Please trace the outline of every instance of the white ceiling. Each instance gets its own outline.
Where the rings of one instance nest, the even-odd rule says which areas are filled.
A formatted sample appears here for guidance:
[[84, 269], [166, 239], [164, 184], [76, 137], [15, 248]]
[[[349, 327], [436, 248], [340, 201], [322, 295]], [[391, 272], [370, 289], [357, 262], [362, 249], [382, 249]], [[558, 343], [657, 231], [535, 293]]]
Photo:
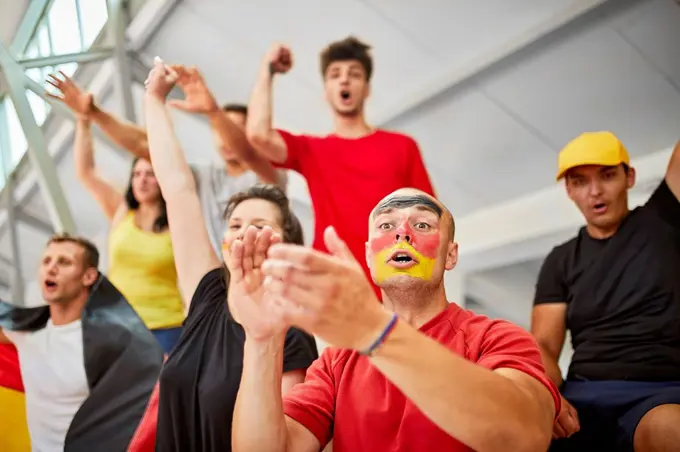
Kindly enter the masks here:
[[[181, 0], [141, 51], [143, 60], [159, 54], [167, 61], [198, 66], [221, 102], [246, 102], [262, 57], [273, 41], [289, 43], [295, 56], [295, 69], [276, 82], [275, 119], [278, 126], [320, 134], [330, 129], [330, 117], [323, 102], [317, 54], [328, 42], [354, 34], [372, 45], [376, 68], [368, 110], [370, 121], [411, 134], [418, 140], [439, 195], [457, 218], [552, 184], [557, 150], [571, 138], [585, 130], [610, 129], [619, 134], [635, 157], [667, 147], [678, 138], [677, 119], [680, 115], [680, 57], [676, 49], [680, 38], [680, 7], [672, 0], [612, 0], [464, 81], [455, 83], [484, 56], [493, 54], [572, 7], [599, 2], [568, 0], [476, 0], [431, 0], [428, 9], [407, 0], [346, 0], [340, 3], [299, 0], [285, 2], [206, 0]], [[474, 275], [489, 299], [480, 300], [518, 322], [526, 321], [537, 270], [535, 262]], [[82, 233], [103, 238], [106, 224], [94, 203], [73, 178], [70, 152], [59, 165], [60, 177]], [[191, 162], [215, 159], [208, 127], [201, 120], [177, 114], [176, 129]], [[130, 163], [99, 142], [96, 156], [104, 174], [124, 185]], [[36, 247], [45, 241], [22, 227], [22, 247]], [[501, 302], [490, 287], [510, 288], [514, 302]], [[34, 195], [26, 209], [46, 219], [44, 207]], [[298, 208], [311, 238], [311, 212], [298, 204]], [[304, 183], [294, 178], [294, 198], [305, 200]], [[35, 269], [35, 253], [28, 253], [23, 263], [27, 275]], [[7, 239], [0, 239], [0, 253], [8, 255]], [[139, 85], [135, 93], [139, 105]]]
[[11, 42], [16, 32], [18, 26], [29, 4], [29, 0], [0, 0], [0, 40], [7, 44]]

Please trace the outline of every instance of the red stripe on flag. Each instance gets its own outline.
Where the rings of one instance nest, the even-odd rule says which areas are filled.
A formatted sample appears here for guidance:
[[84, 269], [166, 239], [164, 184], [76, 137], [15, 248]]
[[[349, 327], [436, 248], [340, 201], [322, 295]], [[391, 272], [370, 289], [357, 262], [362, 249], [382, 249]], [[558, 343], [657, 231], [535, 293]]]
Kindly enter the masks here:
[[21, 377], [18, 355], [15, 347], [11, 344], [0, 344], [0, 386], [20, 392], [24, 392], [24, 389]]

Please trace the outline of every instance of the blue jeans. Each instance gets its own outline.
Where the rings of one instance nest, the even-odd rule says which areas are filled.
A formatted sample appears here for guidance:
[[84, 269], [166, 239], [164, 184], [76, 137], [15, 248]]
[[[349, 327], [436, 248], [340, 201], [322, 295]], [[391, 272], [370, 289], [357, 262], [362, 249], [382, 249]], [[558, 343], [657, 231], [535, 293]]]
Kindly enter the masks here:
[[550, 452], [632, 452], [634, 434], [638, 424], [644, 415], [653, 408], [665, 404], [680, 404], [680, 382], [595, 381], [585, 381], [567, 380], [561, 390], [561, 394], [576, 408], [579, 418], [581, 430], [569, 438], [553, 441]]
[[182, 331], [182, 327], [174, 327], [176, 328], [155, 329], [151, 331], [154, 336], [159, 344], [166, 354], [170, 353], [176, 344], [180, 337]]

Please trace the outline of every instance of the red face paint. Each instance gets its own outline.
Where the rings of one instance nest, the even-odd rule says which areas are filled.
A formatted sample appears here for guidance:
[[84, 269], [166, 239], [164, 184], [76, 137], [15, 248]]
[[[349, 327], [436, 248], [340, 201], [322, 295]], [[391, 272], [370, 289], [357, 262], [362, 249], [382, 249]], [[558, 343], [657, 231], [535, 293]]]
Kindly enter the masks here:
[[385, 249], [396, 244], [399, 240], [403, 241], [406, 235], [410, 238], [409, 243], [420, 253], [426, 257], [436, 259], [440, 243], [440, 239], [438, 231], [422, 231], [412, 226], [409, 222], [409, 217], [404, 217], [399, 219], [395, 227], [390, 228], [386, 230], [380, 229], [376, 230], [369, 242], [370, 248], [375, 255]]

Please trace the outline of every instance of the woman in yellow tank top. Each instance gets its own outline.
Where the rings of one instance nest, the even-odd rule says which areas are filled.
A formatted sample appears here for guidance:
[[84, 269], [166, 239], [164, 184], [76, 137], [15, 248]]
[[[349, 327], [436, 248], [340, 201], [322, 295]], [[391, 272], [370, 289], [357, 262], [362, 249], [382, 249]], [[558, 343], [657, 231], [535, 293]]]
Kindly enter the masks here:
[[[78, 120], [74, 145], [74, 160], [77, 177], [100, 205], [111, 224], [109, 239], [109, 263], [108, 278], [122, 293], [154, 335], [163, 349], [169, 353], [179, 338], [185, 314], [184, 306], [177, 282], [173, 251], [169, 230], [165, 203], [149, 161], [140, 158], [134, 161], [127, 191], [124, 195], [100, 177], [95, 170], [91, 132], [89, 120], [82, 118]], [[60, 89], [68, 89], [67, 85]]]

